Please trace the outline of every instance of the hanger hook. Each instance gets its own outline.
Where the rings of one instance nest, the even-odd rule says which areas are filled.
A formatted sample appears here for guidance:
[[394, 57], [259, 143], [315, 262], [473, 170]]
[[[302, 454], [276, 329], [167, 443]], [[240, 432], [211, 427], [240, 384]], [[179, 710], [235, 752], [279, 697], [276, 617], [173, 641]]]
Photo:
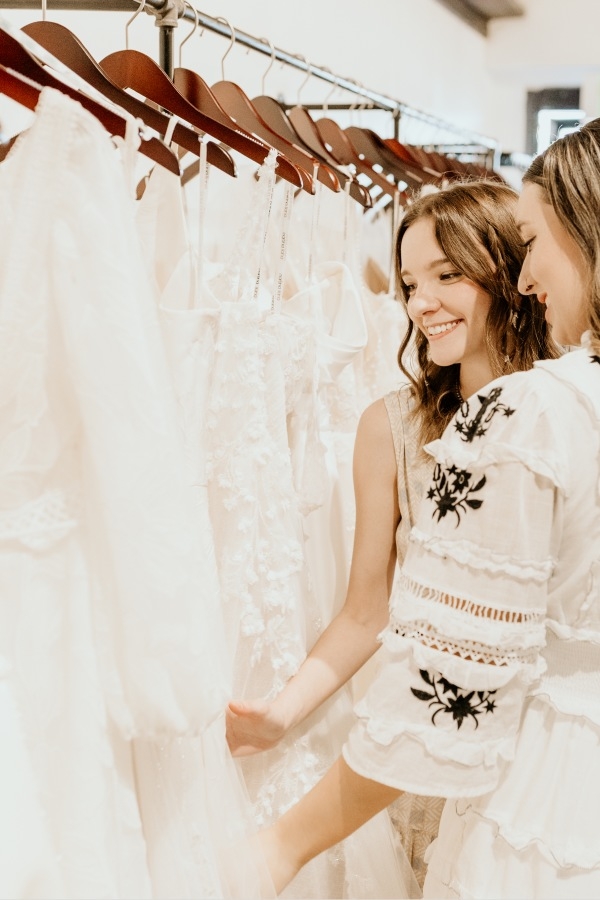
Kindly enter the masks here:
[[[356, 110], [359, 104], [358, 96], [358, 92], [354, 92], [354, 98], [352, 102], [348, 108], [348, 112], [351, 114]], [[346, 80], [356, 87], [359, 87], [359, 83], [356, 79], [347, 77]]]
[[221, 64], [222, 80], [225, 81], [225, 74], [224, 63], [225, 59], [232, 49], [236, 39], [234, 29], [230, 22], [224, 17], [217, 17], [216, 20], [225, 24], [229, 29], [231, 33], [230, 42], [229, 46], [223, 56], [221, 60]]
[[[353, 92], [353, 99], [348, 108], [348, 112], [351, 125], [354, 125], [355, 120], [354, 115], [359, 103], [358, 96], [357, 92]], [[351, 78], [345, 79], [350, 82], [358, 88], [358, 83], [355, 79]]]
[[182, 49], [185, 43], [194, 35], [198, 28], [199, 24], [199, 16], [198, 11], [194, 5], [188, 0], [184, 0], [184, 6], [189, 6], [195, 17], [195, 23], [192, 29], [189, 33], [181, 42], [179, 48], [179, 67], [182, 68]]
[[261, 38], [260, 40], [269, 45], [271, 52], [271, 58], [269, 64], [266, 69], [262, 77], [261, 84], [261, 89], [263, 96], [265, 93], [265, 85], [266, 77], [273, 65], [275, 61], [275, 48], [273, 43], [267, 38]]
[[[363, 98], [363, 102], [357, 105], [359, 113], [363, 111], [368, 108], [369, 109], [373, 109], [373, 104], [371, 100], [370, 101], [365, 95]], [[364, 83], [358, 81], [358, 87], [366, 90]]]
[[125, 43], [126, 49], [129, 49], [129, 28], [132, 23], [137, 17], [144, 9], [146, 4], [146, 0], [138, 0], [139, 4], [140, 4], [138, 8], [131, 18], [127, 22], [125, 26]]
[[300, 54], [294, 54], [295, 58], [303, 61], [307, 66], [307, 74], [305, 78], [299, 87], [297, 93], [297, 105], [300, 106], [301, 105], [300, 96], [302, 91], [309, 80], [312, 74], [313, 68], [311, 62], [304, 56]]
[[338, 78], [334, 74], [328, 67], [323, 66], [320, 68], [332, 75], [332, 87], [331, 87], [323, 101], [323, 111], [328, 113], [328, 103], [330, 99], [334, 93], [339, 87], [339, 82]]

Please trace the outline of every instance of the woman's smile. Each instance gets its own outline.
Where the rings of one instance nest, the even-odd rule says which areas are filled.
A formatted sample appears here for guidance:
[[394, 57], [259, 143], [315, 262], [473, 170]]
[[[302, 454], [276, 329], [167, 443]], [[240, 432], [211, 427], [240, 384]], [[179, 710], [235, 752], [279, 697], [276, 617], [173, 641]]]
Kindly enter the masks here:
[[427, 337], [431, 341], [438, 340], [453, 332], [461, 323], [463, 319], [457, 319], [434, 325], [424, 325], [423, 328]]

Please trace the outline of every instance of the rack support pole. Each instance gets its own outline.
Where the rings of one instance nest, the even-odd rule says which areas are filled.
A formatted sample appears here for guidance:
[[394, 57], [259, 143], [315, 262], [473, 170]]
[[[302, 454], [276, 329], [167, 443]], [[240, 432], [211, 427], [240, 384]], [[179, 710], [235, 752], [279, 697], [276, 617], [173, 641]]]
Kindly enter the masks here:
[[163, 4], [156, 8], [147, 6], [147, 13], [155, 15], [155, 25], [160, 29], [159, 42], [159, 63], [161, 67], [172, 80], [174, 69], [174, 33], [178, 23], [178, 19], [183, 16], [185, 9], [184, 0], [163, 0]]

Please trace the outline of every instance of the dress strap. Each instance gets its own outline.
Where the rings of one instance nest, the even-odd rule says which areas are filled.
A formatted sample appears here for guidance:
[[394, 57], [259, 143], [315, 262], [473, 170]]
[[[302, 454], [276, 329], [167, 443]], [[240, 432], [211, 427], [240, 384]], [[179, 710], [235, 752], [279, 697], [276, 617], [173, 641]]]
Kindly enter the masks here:
[[204, 268], [206, 216], [209, 176], [209, 169], [207, 159], [207, 151], [208, 135], [200, 135], [199, 173], [198, 238], [194, 306], [199, 309], [202, 304], [202, 298], [204, 278]]
[[400, 528], [402, 536], [402, 544], [407, 539], [409, 531], [415, 523], [423, 491], [423, 479], [427, 477], [429, 464], [426, 458], [421, 455], [417, 425], [412, 418], [412, 394], [409, 385], [390, 393], [384, 399], [390, 421], [397, 465], [397, 487], [399, 507], [401, 516]]
[[271, 312], [281, 313], [284, 275], [290, 224], [294, 197], [293, 188], [292, 184], [287, 184], [285, 188], [284, 206], [283, 207], [281, 232], [280, 251], [276, 269], [274, 288], [271, 306]]
[[402, 396], [404, 392], [400, 390], [387, 394], [384, 398], [384, 402], [390, 423], [397, 465], [397, 482], [398, 498], [401, 514], [405, 514], [406, 500], [406, 470], [407, 466], [406, 455], [406, 436], [404, 419], [406, 411]]

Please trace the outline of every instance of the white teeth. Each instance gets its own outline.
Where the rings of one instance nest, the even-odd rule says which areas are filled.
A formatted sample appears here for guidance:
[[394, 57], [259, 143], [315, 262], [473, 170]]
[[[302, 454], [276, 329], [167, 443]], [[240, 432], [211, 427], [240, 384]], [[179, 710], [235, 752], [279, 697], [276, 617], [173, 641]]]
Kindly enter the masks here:
[[434, 326], [430, 326], [427, 328], [428, 334], [432, 336], [442, 333], [451, 329], [461, 320], [454, 320], [453, 322], [449, 322]]

